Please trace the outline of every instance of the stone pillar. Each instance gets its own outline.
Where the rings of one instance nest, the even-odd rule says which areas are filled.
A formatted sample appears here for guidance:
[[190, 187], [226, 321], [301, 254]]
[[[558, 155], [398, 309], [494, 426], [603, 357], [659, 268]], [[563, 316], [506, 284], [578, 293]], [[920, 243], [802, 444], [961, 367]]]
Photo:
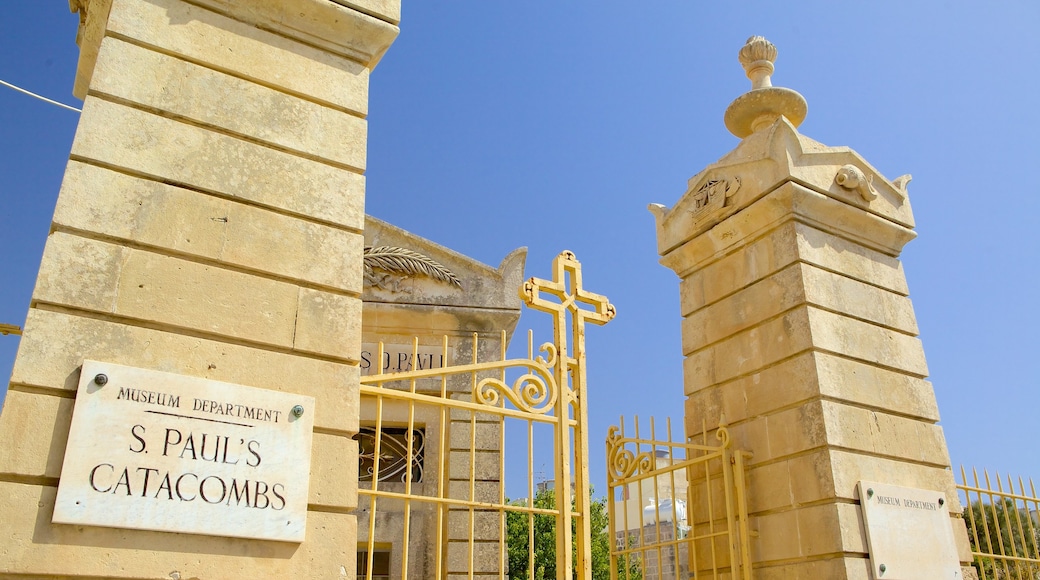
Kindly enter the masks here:
[[728, 423], [735, 447], [751, 451], [749, 483], [754, 578], [872, 578], [857, 482], [864, 480], [945, 492], [961, 563], [971, 559], [938, 412], [899, 255], [904, 245], [916, 236], [906, 188], [909, 175], [890, 181], [849, 148], [825, 146], [799, 134], [796, 128], [806, 114], [805, 100], [794, 91], [770, 86], [775, 49], [763, 39], [752, 39], [740, 55], [755, 89], [737, 99], [726, 113], [726, 125], [742, 140], [736, 149], [689, 180], [687, 192], [672, 209], [654, 205], [661, 262], [680, 276], [687, 432], [696, 433]]
[[[352, 578], [355, 565], [357, 446], [351, 437], [357, 430], [368, 83], [370, 70], [396, 37], [399, 3], [395, 0], [354, 0], [348, 5], [327, 0], [72, 0], [81, 17], [81, 59], [74, 92], [85, 101], [0, 422], [0, 577], [210, 578]], [[51, 519], [81, 364], [85, 358], [312, 396], [316, 399], [306, 539], [302, 544], [52, 524]]]

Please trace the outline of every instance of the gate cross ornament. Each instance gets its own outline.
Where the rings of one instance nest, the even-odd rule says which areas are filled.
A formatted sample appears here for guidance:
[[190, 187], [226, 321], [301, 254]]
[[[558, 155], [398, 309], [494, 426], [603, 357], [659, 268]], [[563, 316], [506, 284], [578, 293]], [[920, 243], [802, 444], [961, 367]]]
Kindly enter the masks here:
[[[574, 510], [577, 515], [576, 570], [572, 570], [571, 518], [557, 514], [557, 560], [565, 569], [558, 577], [591, 580], [591, 530], [589, 518], [591, 500], [589, 484], [585, 348], [585, 321], [601, 326], [615, 317], [616, 309], [604, 296], [587, 291], [582, 287], [581, 266], [572, 251], [563, 251], [553, 259], [553, 281], [532, 277], [520, 287], [520, 296], [530, 308], [554, 315], [554, 341], [558, 351], [557, 362], [553, 370], [560, 391], [555, 412], [566, 424], [573, 405], [574, 449], [572, 455], [568, 428], [557, 429], [555, 440], [556, 481], [554, 487], [557, 506], [571, 506], [571, 461], [574, 460]], [[567, 313], [571, 314], [570, 337], [575, 355], [568, 356]], [[542, 297], [543, 293], [555, 298], [560, 302]], [[592, 310], [581, 308], [581, 304], [592, 306]]]

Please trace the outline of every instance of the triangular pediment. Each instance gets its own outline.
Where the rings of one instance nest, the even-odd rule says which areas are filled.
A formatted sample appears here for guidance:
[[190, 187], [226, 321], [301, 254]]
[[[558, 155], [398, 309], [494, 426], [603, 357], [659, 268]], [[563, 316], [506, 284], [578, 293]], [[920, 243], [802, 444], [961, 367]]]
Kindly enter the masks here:
[[521, 306], [518, 289], [523, 279], [527, 248], [519, 248], [506, 256], [497, 268], [488, 265], [381, 220], [366, 215], [364, 236], [365, 244], [365, 278], [362, 298], [365, 303], [379, 303], [520, 310]]
[[686, 241], [702, 233], [787, 182], [793, 182], [840, 202], [860, 208], [905, 228], [912, 229], [914, 224], [906, 189], [909, 175], [892, 180], [887, 179], [856, 152], [846, 147], [829, 147], [800, 134], [786, 118], [781, 117], [769, 127], [748, 136], [732, 151], [690, 179], [686, 191], [672, 208], [655, 204], [650, 207], [657, 221], [659, 251], [662, 255]]

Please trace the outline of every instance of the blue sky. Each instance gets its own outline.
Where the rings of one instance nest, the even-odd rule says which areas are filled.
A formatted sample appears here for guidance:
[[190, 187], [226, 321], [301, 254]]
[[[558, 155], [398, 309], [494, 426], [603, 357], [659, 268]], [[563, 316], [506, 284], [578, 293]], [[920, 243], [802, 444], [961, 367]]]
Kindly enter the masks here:
[[[810, 107], [800, 132], [828, 145], [850, 145], [889, 178], [912, 172], [910, 192], [919, 235], [902, 254], [953, 463], [1040, 476], [1034, 421], [1040, 406], [1040, 383], [1034, 370], [1040, 314], [1036, 291], [1040, 204], [1036, 136], [1040, 131], [1035, 32], [1040, 24], [1040, 4], [1033, 2], [771, 2], [440, 2], [405, 0], [401, 35], [372, 75], [367, 208], [371, 214], [492, 265], [518, 246], [529, 247], [528, 275], [547, 276], [553, 255], [570, 248], [583, 263], [587, 288], [608, 295], [620, 311], [615, 322], [588, 331], [591, 432], [594, 482], [602, 482], [602, 438], [620, 414], [681, 418], [682, 386], [677, 277], [657, 263], [651, 202], [672, 206], [684, 191], [686, 180], [738, 144], [721, 123], [725, 106], [750, 87], [735, 57], [748, 35], [763, 34], [780, 48], [774, 84], [801, 91]], [[23, 324], [78, 115], [0, 87], [0, 322]], [[71, 93], [77, 51], [74, 42], [77, 19], [62, 0], [9, 3], [0, 22], [0, 79], [78, 106]], [[0, 375], [8, 377], [18, 339], [0, 336]], [[520, 328], [541, 324], [541, 314], [528, 313]]]

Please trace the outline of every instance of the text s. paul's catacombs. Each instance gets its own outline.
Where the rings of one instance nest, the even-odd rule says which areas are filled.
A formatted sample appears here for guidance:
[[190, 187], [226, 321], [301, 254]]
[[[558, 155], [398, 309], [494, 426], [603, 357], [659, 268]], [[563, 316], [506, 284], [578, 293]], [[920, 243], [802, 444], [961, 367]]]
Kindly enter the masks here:
[[57, 523], [66, 523], [290, 541], [304, 541], [314, 405], [314, 398], [93, 361], [84, 361], [53, 519]]

